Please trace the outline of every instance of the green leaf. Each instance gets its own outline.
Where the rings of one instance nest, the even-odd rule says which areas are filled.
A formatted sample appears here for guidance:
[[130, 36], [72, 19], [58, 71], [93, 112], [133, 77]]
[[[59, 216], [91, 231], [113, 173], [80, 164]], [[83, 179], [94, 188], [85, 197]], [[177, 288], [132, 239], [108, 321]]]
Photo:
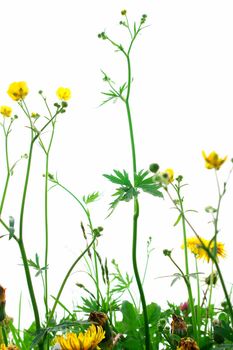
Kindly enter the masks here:
[[173, 225], [174, 226], [176, 226], [178, 224], [182, 217], [182, 214], [179, 214], [177, 219]]
[[157, 304], [152, 302], [151, 304], [147, 305], [148, 320], [150, 324], [157, 324], [158, 321], [160, 317], [161, 311], [161, 307]]
[[123, 315], [123, 319], [122, 321], [125, 327], [127, 333], [129, 331], [134, 331], [139, 328], [140, 324], [139, 325], [139, 320], [138, 315], [133, 305], [128, 301], [123, 301], [121, 309], [121, 311]]
[[119, 184], [123, 186], [132, 187], [132, 185], [129, 179], [129, 177], [128, 173], [124, 170], [121, 172], [117, 170], [114, 169], [113, 172], [114, 170], [115, 175], [109, 174], [111, 175], [104, 174], [102, 175], [111, 181], [112, 183]]
[[95, 201], [100, 197], [100, 193], [98, 192], [93, 192], [93, 193], [86, 195], [88, 196], [83, 196], [83, 200], [85, 204], [89, 204]]
[[149, 173], [148, 171], [141, 170], [135, 177], [135, 187], [137, 188], [141, 188], [143, 191], [148, 193], [154, 196], [163, 198], [163, 194], [159, 191], [159, 188], [161, 188], [161, 185], [157, 183], [155, 183], [154, 178], [154, 176], [152, 176], [146, 177], [150, 174]]

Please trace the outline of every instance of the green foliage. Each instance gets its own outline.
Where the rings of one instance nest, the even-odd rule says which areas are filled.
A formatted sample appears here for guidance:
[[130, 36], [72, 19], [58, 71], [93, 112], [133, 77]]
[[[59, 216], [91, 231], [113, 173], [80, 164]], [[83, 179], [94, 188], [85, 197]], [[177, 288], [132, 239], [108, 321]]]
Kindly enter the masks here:
[[39, 258], [38, 254], [36, 253], [35, 257], [35, 261], [34, 261], [31, 259], [28, 260], [28, 266], [31, 267], [37, 271], [35, 275], [36, 277], [42, 274], [43, 272], [44, 271], [48, 269], [48, 266], [41, 267], [40, 265]]
[[137, 197], [140, 192], [140, 189], [147, 193], [157, 197], [163, 197], [162, 193], [158, 189], [162, 186], [159, 184], [154, 182], [153, 176], [148, 176], [149, 172], [142, 170], [138, 172], [135, 176], [134, 185], [130, 181], [128, 173], [124, 169], [122, 173], [118, 170], [113, 170], [115, 174], [103, 174], [103, 176], [113, 183], [121, 186], [116, 189], [116, 192], [111, 195], [117, 198], [114, 201], [110, 203], [110, 211], [111, 209], [110, 215], [119, 203], [120, 201], [124, 201], [128, 202], [132, 199]]
[[98, 199], [99, 199], [100, 195], [100, 193], [98, 192], [93, 192], [93, 193], [86, 195], [88, 196], [83, 196], [83, 200], [86, 205], [90, 204], [91, 203], [92, 203]]

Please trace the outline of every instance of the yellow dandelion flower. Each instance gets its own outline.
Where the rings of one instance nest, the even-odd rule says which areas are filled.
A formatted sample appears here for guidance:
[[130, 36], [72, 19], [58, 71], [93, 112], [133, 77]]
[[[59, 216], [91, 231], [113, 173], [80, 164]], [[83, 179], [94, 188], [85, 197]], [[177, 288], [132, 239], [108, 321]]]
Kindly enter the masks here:
[[80, 332], [79, 334], [71, 333], [67, 333], [66, 336], [57, 336], [55, 340], [61, 347], [62, 350], [93, 350], [95, 349], [100, 350], [99, 346], [98, 345], [105, 337], [105, 332], [104, 332], [102, 327], [100, 326], [96, 326], [93, 324], [84, 332], [86, 333]]
[[[210, 241], [205, 239], [201, 237], [201, 241], [195, 236], [196, 237], [191, 237], [187, 239], [187, 248], [194, 254], [197, 259], [203, 259], [207, 261], [207, 262], [211, 261], [207, 251], [204, 249], [202, 243], [212, 252], [213, 252], [214, 248], [214, 241]], [[226, 253], [224, 245], [222, 242], [217, 242], [217, 257], [226, 257]], [[184, 243], [182, 246], [183, 250], [184, 248]]]
[[0, 346], [0, 350], [20, 350], [18, 347], [12, 344], [9, 344], [7, 347], [5, 344], [1, 344]]
[[205, 152], [203, 151], [202, 150], [202, 155], [205, 161], [205, 165], [207, 169], [214, 169], [219, 170], [222, 164], [226, 161], [227, 157], [226, 155], [224, 158], [220, 158], [218, 154], [214, 151], [213, 151], [207, 156]]
[[18, 101], [25, 98], [28, 94], [29, 90], [27, 85], [26, 82], [22, 81], [20, 82], [14, 82], [11, 84], [10, 85], [7, 92], [10, 97], [15, 101]]
[[67, 101], [68, 100], [71, 98], [71, 90], [69, 88], [59, 87], [56, 92], [57, 97], [61, 100]]
[[7, 106], [3, 106], [5, 105], [1, 106], [0, 107], [0, 114], [4, 115], [2, 116], [5, 117], [10, 117], [12, 113], [12, 108]]

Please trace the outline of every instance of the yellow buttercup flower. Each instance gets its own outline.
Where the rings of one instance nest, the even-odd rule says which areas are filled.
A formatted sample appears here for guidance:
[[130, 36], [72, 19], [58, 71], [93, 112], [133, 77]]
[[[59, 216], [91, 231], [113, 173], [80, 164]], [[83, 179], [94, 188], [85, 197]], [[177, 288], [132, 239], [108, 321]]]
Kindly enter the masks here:
[[7, 92], [10, 97], [15, 101], [18, 101], [25, 98], [28, 94], [29, 90], [27, 85], [26, 82], [20, 81], [22, 82], [14, 82], [11, 84], [10, 85]]
[[219, 169], [224, 162], [226, 161], [227, 157], [226, 155], [224, 158], [220, 158], [218, 154], [214, 151], [213, 151], [207, 156], [205, 152], [203, 151], [202, 150], [202, 154], [205, 161], [205, 165], [207, 169], [214, 169], [219, 170]]
[[166, 184], [168, 184], [174, 181], [174, 173], [173, 169], [169, 168], [167, 169], [161, 174], [163, 182]]
[[62, 350], [92, 350], [96, 349], [99, 350], [98, 344], [105, 338], [105, 332], [101, 326], [95, 326], [93, 323], [85, 332], [85, 333], [80, 332], [79, 334], [71, 333], [67, 333], [66, 336], [61, 335], [56, 337], [55, 341], [60, 345]]
[[7, 106], [1, 106], [0, 109], [0, 114], [4, 115], [2, 116], [5, 117], [10, 117], [12, 113], [12, 108]]
[[[213, 252], [214, 246], [214, 241], [209, 242], [211, 241], [205, 239], [201, 237], [201, 242], [196, 236], [187, 239], [187, 246], [190, 251], [195, 255], [197, 259], [203, 259], [207, 261], [207, 262], [211, 261], [207, 251], [203, 248], [202, 243], [212, 252]], [[217, 242], [217, 257], [226, 257], [226, 253], [224, 245], [222, 242]], [[183, 243], [182, 248], [184, 248], [184, 244]]]
[[71, 98], [71, 90], [69, 88], [59, 87], [56, 92], [57, 97], [61, 100], [67, 101], [68, 100]]

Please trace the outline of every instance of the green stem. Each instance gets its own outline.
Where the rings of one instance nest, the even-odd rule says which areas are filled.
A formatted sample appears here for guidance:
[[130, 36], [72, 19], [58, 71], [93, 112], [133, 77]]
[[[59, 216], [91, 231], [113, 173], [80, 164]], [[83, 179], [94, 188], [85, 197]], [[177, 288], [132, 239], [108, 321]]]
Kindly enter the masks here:
[[190, 280], [189, 273], [188, 255], [187, 240], [186, 227], [184, 211], [182, 199], [180, 193], [180, 188], [179, 185], [177, 189], [176, 189], [178, 197], [180, 208], [181, 218], [182, 222], [183, 234], [184, 245], [185, 261], [185, 268], [188, 284], [188, 292], [190, 305], [192, 316], [193, 329], [194, 337], [197, 341], [198, 336], [197, 331], [197, 326], [195, 310], [194, 306], [194, 302]]
[[[231, 322], [231, 323], [233, 327], [233, 310], [230, 298], [228, 294], [227, 290], [222, 273], [217, 260], [208, 247], [206, 247], [206, 246], [202, 239], [197, 232], [193, 226], [185, 216], [184, 215], [184, 219], [185, 221], [193, 232], [200, 242], [202, 246], [202, 248], [206, 251], [210, 258], [213, 262], [216, 268], [223, 290], [226, 300], [229, 310]], [[167, 190], [169, 197], [175, 206], [176, 208], [180, 213], [181, 215], [181, 209], [177, 206], [176, 201], [173, 200], [169, 192]]]
[[[139, 203], [138, 198], [134, 198], [134, 205], [133, 224], [133, 228], [132, 251], [132, 256], [133, 268], [135, 277], [139, 292], [142, 305], [144, 321], [145, 333], [145, 346], [146, 350], [150, 350], [151, 348], [149, 328], [149, 324], [147, 310], [145, 297], [143, 287], [140, 278], [138, 270], [137, 261], [137, 228], [139, 213]], [[133, 129], [129, 100], [131, 87], [131, 79], [132, 81], [131, 72], [131, 66], [129, 54], [127, 54], [128, 80], [128, 84], [126, 100], [125, 102], [128, 120], [129, 130], [130, 135], [132, 158], [133, 170], [134, 186], [137, 172], [136, 159], [136, 154]], [[130, 49], [132, 45], [131, 42]], [[128, 53], [131, 50], [129, 49]]]
[[48, 226], [48, 176], [49, 156], [49, 152], [47, 152], [46, 155], [45, 177], [45, 184], [44, 195], [45, 207], [44, 205], [45, 213], [45, 258], [44, 263], [45, 269], [44, 294], [44, 298], [46, 314], [46, 320], [48, 319], [48, 315], [49, 311], [48, 306], [48, 273], [47, 269], [48, 263], [48, 255], [49, 243], [48, 239], [49, 235]]
[[198, 264], [196, 256], [195, 257], [195, 264], [196, 270], [197, 288], [197, 341], [199, 345], [200, 339], [200, 335], [201, 317], [201, 302], [200, 297], [201, 299], [200, 292], [200, 282], [199, 275]]
[[[93, 235], [93, 225], [91, 219], [89, 210], [86, 208], [85, 207], [79, 198], [76, 196], [68, 189], [60, 183], [58, 181], [54, 182], [63, 189], [77, 201], [85, 213], [89, 224], [90, 229]], [[101, 299], [99, 284], [99, 278], [98, 265], [97, 261], [96, 246], [94, 242], [93, 246], [94, 258], [94, 267], [93, 267], [95, 275], [96, 294], [96, 299], [99, 306], [100, 297]]]
[[210, 310], [212, 298], [213, 284], [213, 263], [212, 261], [211, 268], [210, 280], [209, 293], [209, 297], [207, 309], [206, 320], [205, 328], [205, 332], [207, 331], [209, 315], [210, 315]]
[[13, 122], [14, 121], [11, 121], [6, 131], [5, 124], [4, 122], [3, 124], [3, 129], [5, 137], [5, 156], [6, 160], [7, 174], [4, 187], [3, 193], [0, 206], [0, 216], [1, 216], [3, 209], [3, 208], [5, 201], [7, 191], [10, 178], [10, 168], [9, 161], [8, 144], [8, 138], [11, 126]]
[[54, 315], [54, 313], [55, 311], [60, 298], [66, 283], [70, 275], [74, 268], [81, 259], [89, 250], [94, 243], [97, 237], [95, 235], [91, 242], [81, 254], [73, 263], [66, 274], [64, 278], [63, 282], [62, 282], [57, 295], [55, 299], [55, 301], [51, 311], [49, 317], [47, 324], [48, 325], [49, 325]]
[[[45, 258], [44, 262], [45, 268], [44, 289], [44, 297], [46, 313], [46, 319], [48, 319], [49, 308], [48, 305], [48, 268], [47, 270], [48, 265], [48, 261], [49, 243], [49, 238], [48, 211], [48, 187], [49, 167], [49, 157], [55, 130], [55, 122], [53, 122], [52, 125], [52, 132], [48, 148], [46, 152], [45, 176], [45, 182], [44, 197], [45, 207], [44, 205], [45, 213]], [[52, 118], [52, 116], [50, 110], [49, 110], [51, 118]]]

